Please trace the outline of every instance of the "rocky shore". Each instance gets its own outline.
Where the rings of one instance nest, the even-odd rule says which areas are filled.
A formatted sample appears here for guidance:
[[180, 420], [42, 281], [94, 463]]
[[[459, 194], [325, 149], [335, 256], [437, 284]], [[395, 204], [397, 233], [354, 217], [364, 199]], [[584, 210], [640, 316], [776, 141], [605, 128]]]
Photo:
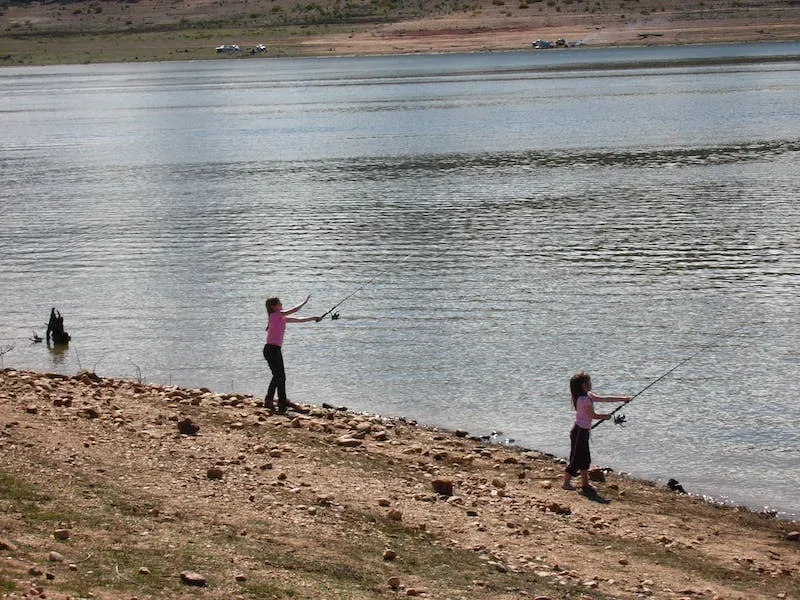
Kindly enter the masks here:
[[442, 599], [581, 598], [604, 599], [797, 599], [800, 588], [800, 525], [737, 508], [719, 506], [649, 483], [597, 471], [594, 495], [561, 490], [562, 463], [557, 458], [528, 450], [489, 443], [466, 432], [433, 429], [403, 420], [355, 413], [320, 402], [280, 416], [266, 412], [255, 397], [107, 379], [87, 371], [71, 376], [4, 369], [0, 374], [0, 549], [0, 587], [5, 598], [197, 598], [381, 598], [412, 596]]

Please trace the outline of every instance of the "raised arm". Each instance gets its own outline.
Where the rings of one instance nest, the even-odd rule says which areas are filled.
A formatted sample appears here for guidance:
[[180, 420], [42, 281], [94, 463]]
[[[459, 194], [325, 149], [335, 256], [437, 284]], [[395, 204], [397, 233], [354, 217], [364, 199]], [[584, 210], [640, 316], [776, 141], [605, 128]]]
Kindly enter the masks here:
[[[307, 304], [311, 297], [310, 295], [305, 298], [305, 300], [298, 305], [290, 309], [282, 311], [283, 316], [287, 316], [297, 312]], [[289, 321], [292, 322], [298, 322], [296, 321]]]

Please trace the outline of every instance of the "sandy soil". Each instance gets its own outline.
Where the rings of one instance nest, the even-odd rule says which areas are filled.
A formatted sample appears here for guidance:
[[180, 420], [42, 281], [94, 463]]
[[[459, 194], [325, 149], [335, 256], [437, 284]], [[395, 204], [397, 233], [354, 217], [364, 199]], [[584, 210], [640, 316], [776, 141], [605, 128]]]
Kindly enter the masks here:
[[800, 525], [730, 507], [722, 507], [651, 484], [597, 471], [596, 495], [559, 489], [563, 465], [558, 459], [534, 451], [494, 444], [461, 431], [451, 432], [344, 410], [320, 403], [282, 416], [265, 412], [258, 398], [105, 379], [86, 372], [70, 377], [4, 369], [0, 374], [0, 585], [6, 598], [198, 598], [193, 584], [204, 585], [203, 598], [390, 598], [408, 596], [442, 599], [580, 598], [591, 599], [797, 599], [800, 588]]
[[417, 20], [381, 26], [372, 31], [315, 36], [302, 44], [316, 54], [334, 53], [340, 54], [440, 53], [445, 52], [494, 51], [528, 49], [534, 40], [541, 39], [553, 42], [560, 37], [569, 43], [595, 47], [779, 41], [800, 39], [800, 22], [783, 22], [766, 25], [743, 18], [730, 18], [717, 21], [645, 20], [631, 23], [575, 18], [556, 25], [544, 24], [531, 25], [523, 22], [496, 20], [483, 20], [476, 16]]

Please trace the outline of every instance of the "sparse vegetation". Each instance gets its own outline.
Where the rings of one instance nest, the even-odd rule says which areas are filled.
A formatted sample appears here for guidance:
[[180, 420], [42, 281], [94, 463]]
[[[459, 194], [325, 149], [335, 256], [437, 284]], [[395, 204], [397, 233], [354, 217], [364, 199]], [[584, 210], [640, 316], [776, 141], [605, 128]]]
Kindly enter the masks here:
[[[194, 570], [208, 581], [201, 594], [207, 600], [276, 598], [373, 600], [420, 594], [429, 599], [509, 600], [520, 597], [622, 599], [645, 596], [658, 600], [676, 598], [674, 590], [699, 590], [687, 595], [704, 596], [709, 588], [721, 597], [788, 598], [800, 583], [796, 542], [789, 540], [797, 525], [675, 494], [654, 484], [608, 475], [598, 485], [606, 504], [558, 488], [562, 465], [551, 456], [409, 423], [318, 407], [286, 417], [268, 415], [256, 398], [110, 380], [85, 374], [72, 378], [8, 370], [0, 371], [0, 421], [6, 424], [0, 436], [0, 532], [4, 561], [0, 561], [0, 590], [14, 598], [38, 585], [47, 598], [198, 598], [178, 574]], [[201, 426], [195, 435], [179, 434], [175, 423], [187, 417]], [[454, 495], [439, 495], [431, 482], [443, 478], [454, 485]], [[48, 561], [51, 550], [64, 560]]]

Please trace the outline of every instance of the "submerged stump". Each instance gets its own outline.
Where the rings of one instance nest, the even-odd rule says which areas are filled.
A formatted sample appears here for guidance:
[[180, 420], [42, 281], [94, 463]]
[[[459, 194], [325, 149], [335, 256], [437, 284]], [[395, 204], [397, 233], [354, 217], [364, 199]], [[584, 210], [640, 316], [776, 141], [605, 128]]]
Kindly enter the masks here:
[[71, 340], [71, 336], [64, 330], [63, 318], [59, 311], [52, 307], [48, 324], [46, 338], [48, 343], [52, 342], [55, 345], [66, 345]]

